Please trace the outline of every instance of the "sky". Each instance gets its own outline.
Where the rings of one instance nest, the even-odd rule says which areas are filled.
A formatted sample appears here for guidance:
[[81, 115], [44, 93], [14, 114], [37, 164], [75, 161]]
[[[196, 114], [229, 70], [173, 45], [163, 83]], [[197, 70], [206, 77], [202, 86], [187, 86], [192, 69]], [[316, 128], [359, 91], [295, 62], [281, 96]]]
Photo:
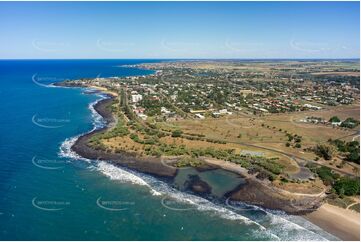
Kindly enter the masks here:
[[260, 58], [359, 58], [360, 48], [360, 9], [359, 2], [0, 2], [0, 59], [116, 59], [205, 58]]

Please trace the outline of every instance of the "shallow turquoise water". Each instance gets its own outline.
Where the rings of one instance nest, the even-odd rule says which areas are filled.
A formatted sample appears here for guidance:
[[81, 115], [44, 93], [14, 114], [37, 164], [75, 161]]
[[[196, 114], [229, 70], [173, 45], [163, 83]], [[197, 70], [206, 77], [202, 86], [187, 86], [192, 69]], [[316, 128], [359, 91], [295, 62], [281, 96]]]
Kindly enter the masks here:
[[[227, 204], [215, 201], [212, 202], [174, 189], [166, 183], [147, 175], [136, 173], [115, 167], [104, 162], [87, 161], [76, 159], [66, 149], [72, 141], [70, 138], [90, 130], [94, 127], [94, 116], [88, 105], [101, 97], [83, 94], [81, 89], [45, 87], [32, 82], [35, 74], [38, 81], [45, 84], [70, 78], [127, 75], [141, 75], [150, 73], [149, 71], [116, 67], [122, 64], [135, 64], [143, 61], [129, 60], [63, 61], [0, 61], [0, 99], [1, 103], [0, 132], [0, 240], [203, 240], [264, 240], [281, 239], [285, 240], [312, 239], [329, 239], [333, 237], [299, 217], [286, 215], [280, 212], [264, 211], [239, 204]], [[222, 192], [222, 186], [232, 186], [225, 177], [219, 182], [218, 193]], [[218, 177], [211, 173], [205, 173], [202, 178], [216, 181]], [[43, 127], [36, 124], [41, 124], [52, 127]]]

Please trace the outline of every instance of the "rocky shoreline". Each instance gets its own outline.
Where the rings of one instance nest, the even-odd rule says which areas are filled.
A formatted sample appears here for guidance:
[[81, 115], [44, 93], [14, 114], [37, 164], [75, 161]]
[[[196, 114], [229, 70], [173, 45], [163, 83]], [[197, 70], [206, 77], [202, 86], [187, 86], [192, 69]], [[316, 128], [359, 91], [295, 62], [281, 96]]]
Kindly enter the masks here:
[[93, 108], [103, 117], [107, 124], [107, 126], [103, 128], [95, 130], [80, 137], [78, 139], [71, 148], [79, 155], [85, 158], [95, 160], [105, 160], [110, 161], [114, 164], [129, 168], [141, 172], [162, 177], [166, 177], [170, 178], [175, 176], [177, 172], [177, 169], [170, 166], [166, 166], [161, 163], [159, 158], [154, 158], [150, 157], [144, 158], [138, 157], [134, 154], [128, 153], [118, 153], [114, 154], [96, 150], [88, 146], [88, 141], [93, 135], [104, 132], [108, 129], [108, 124], [115, 121], [114, 120], [111, 113], [107, 108], [109, 104], [113, 101], [113, 98], [108, 98], [98, 102]]
[[[94, 108], [104, 119], [106, 123], [105, 127], [80, 136], [71, 148], [75, 152], [79, 155], [85, 158], [95, 160], [105, 160], [115, 165], [117, 165], [155, 176], [160, 178], [164, 178], [173, 180], [177, 175], [178, 169], [167, 164], [157, 157], [140, 157], [133, 153], [108, 153], [100, 150], [96, 150], [88, 146], [88, 140], [94, 135], [106, 131], [114, 121], [112, 114], [108, 107], [113, 101], [115, 97], [109, 96], [95, 104]], [[322, 203], [322, 198], [318, 199], [307, 197], [289, 197], [276, 191], [255, 178], [246, 177], [246, 184], [242, 184], [232, 191], [225, 193], [225, 199], [244, 202], [250, 204], [266, 208], [285, 211], [290, 214], [306, 214], [316, 210]], [[59, 83], [55, 86], [72, 87], [85, 87], [78, 85], [69, 85], [68, 81], [67, 83]], [[221, 166], [217, 165], [207, 164], [208, 169], [225, 169]]]
[[268, 186], [262, 182], [255, 179], [245, 178], [246, 184], [241, 185], [236, 188], [232, 191], [226, 194], [225, 196], [234, 201], [241, 201], [245, 203], [250, 204], [269, 209], [276, 210], [281, 210], [289, 214], [296, 215], [304, 215], [313, 212], [319, 208], [322, 204], [323, 198], [321, 197], [293, 196], [288, 196], [281, 193], [274, 189], [272, 189], [272, 185]]

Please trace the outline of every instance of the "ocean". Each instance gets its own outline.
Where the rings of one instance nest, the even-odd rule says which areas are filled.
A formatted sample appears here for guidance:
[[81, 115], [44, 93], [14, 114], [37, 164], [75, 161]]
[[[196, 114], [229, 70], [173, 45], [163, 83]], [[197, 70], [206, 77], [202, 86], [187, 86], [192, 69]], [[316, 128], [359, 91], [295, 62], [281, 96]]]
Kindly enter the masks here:
[[[0, 132], [0, 240], [324, 240], [337, 239], [301, 217], [288, 215], [280, 211], [273, 211], [243, 204], [210, 200], [177, 190], [174, 186], [154, 177], [114, 166], [107, 162], [86, 160], [71, 152], [70, 147], [79, 135], [104, 125], [103, 121], [93, 108], [94, 104], [105, 97], [100, 94], [84, 93], [84, 89], [74, 88], [49, 87], [48, 84], [69, 79], [139, 75], [147, 75], [153, 71], [124, 67], [122, 65], [150, 62], [156, 62], [160, 60], [1, 60], [0, 65], [0, 99], [1, 103]], [[203, 175], [209, 180], [218, 180], [221, 176], [224, 182], [230, 180], [227, 174], [210, 172]]]

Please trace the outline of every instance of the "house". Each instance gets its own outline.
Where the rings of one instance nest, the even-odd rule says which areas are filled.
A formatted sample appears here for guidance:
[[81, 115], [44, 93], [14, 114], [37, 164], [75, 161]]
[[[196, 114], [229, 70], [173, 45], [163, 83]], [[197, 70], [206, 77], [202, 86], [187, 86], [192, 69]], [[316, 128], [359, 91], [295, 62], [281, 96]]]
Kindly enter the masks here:
[[212, 115], [214, 118], [218, 118], [221, 114], [218, 112], [213, 112]]
[[315, 110], [320, 110], [321, 108], [321, 107], [309, 104], [304, 104], [303, 107]]
[[202, 115], [198, 113], [194, 115], [196, 116], [195, 117], [199, 119], [205, 119], [205, 116]]
[[168, 114], [172, 113], [170, 112], [172, 111], [170, 111], [166, 108], [165, 107], [161, 107], [161, 113]]
[[143, 99], [142, 95], [138, 94], [134, 94], [130, 97], [132, 97], [132, 102], [135, 103], [136, 103], [142, 100]]
[[342, 121], [338, 122], [332, 122], [330, 123], [334, 126], [340, 126], [342, 122]]
[[139, 115], [138, 113], [138, 118], [139, 116], [142, 120], [146, 120], [148, 116], [144, 114], [140, 113]]
[[227, 109], [222, 109], [218, 111], [220, 112], [219, 113], [223, 115], [223, 114], [227, 114]]
[[138, 115], [139, 114], [143, 114], [145, 110], [145, 108], [139, 107], [138, 107], [134, 109], [134, 112]]

